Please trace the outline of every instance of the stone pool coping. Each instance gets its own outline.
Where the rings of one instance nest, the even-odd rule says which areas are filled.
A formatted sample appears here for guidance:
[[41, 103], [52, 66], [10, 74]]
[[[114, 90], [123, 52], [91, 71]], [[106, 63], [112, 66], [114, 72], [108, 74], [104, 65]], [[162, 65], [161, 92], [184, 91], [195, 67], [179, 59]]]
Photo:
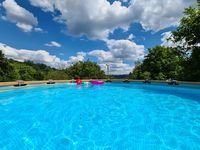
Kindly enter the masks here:
[[[44, 80], [42, 81], [24, 81], [24, 83], [29, 85], [40, 84], [45, 84], [50, 80]], [[0, 82], [0, 87], [7, 86], [14, 86], [12, 85], [19, 83], [16, 81], [12, 82]], [[178, 83], [183, 84], [191, 84], [200, 85], [200, 82], [192, 82], [182, 81], [178, 81]], [[53, 80], [54, 82], [59, 83], [69, 83], [73, 80]], [[166, 83], [166, 81], [160, 80], [151, 80], [152, 83]], [[113, 82], [121, 82], [125, 79], [112, 79]], [[145, 80], [128, 80], [131, 82], [142, 82]], [[89, 80], [83, 80], [83, 82], [87, 82], [91, 80]], [[103, 79], [104, 81], [107, 79]]]

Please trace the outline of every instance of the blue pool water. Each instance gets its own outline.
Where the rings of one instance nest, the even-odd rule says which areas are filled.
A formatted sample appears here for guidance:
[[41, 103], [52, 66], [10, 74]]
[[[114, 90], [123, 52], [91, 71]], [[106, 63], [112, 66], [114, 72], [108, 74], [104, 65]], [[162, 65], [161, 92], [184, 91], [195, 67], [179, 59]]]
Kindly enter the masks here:
[[47, 86], [31, 86], [20, 88], [0, 88], [0, 150], [47, 150], [78, 149], [82, 150], [87, 149], [109, 150], [113, 149], [120, 150], [132, 149], [141, 150], [158, 150], [156, 149], [167, 150], [173, 149], [182, 150], [195, 150], [200, 149], [200, 88], [190, 88], [178, 86], [159, 85], [148, 85], [136, 83], [127, 84], [117, 83], [112, 83], [99, 86], [94, 86], [88, 85], [80, 86], [65, 84], [59, 84]]

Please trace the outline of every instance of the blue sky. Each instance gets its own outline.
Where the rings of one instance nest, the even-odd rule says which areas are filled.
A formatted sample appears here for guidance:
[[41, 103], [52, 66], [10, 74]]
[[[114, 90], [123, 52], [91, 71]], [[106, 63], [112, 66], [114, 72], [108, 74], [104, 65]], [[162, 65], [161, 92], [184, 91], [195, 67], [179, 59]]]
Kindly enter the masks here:
[[167, 45], [166, 39], [169, 35], [171, 31], [175, 30], [182, 15], [184, 8], [195, 4], [195, 0], [188, 1], [184, 0], [136, 0], [109, 0], [85, 0], [83, 4], [83, 0], [46, 0], [42, 1], [38, 0], [1, 0], [0, 3], [0, 47], [5, 55], [10, 58], [20, 61], [29, 60], [39, 63], [44, 63], [50, 66], [58, 68], [65, 68], [76, 62], [89, 59], [98, 63], [105, 70], [105, 64], [110, 64], [110, 69], [112, 74], [128, 74], [134, 67], [135, 61], [142, 60], [147, 53], [147, 49], [159, 45]]

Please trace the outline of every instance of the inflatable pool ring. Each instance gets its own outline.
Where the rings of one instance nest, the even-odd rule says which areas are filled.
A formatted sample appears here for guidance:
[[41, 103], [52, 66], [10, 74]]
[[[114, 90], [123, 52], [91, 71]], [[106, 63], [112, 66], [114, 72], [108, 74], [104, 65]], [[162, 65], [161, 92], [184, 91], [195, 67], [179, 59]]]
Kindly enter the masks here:
[[76, 79], [76, 83], [77, 85], [81, 85], [82, 84], [82, 80], [80, 79]]
[[99, 85], [104, 84], [104, 81], [100, 80], [91, 80], [90, 83], [95, 85]]

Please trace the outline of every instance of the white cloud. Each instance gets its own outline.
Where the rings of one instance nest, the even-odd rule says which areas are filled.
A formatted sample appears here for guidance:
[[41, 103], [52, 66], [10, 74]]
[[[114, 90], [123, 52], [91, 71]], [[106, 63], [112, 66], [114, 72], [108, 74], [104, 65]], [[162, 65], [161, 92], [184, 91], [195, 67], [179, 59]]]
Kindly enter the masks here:
[[75, 55], [77, 56], [73, 56], [69, 57], [68, 63], [72, 64], [76, 63], [80, 61], [84, 61], [86, 54], [85, 52], [79, 52]]
[[55, 20], [59, 20], [59, 22], [65, 23], [70, 34], [77, 36], [85, 35], [91, 39], [104, 39], [108, 38], [109, 34], [113, 32], [116, 28], [122, 28], [127, 30], [130, 24], [134, 22], [138, 22], [141, 23], [144, 29], [149, 30], [158, 31], [167, 27], [178, 25], [180, 18], [185, 7], [194, 4], [196, 0], [151, 0], [131, 0], [129, 6], [125, 6], [119, 1], [114, 1], [112, 4], [106, 0], [86, 0], [83, 2], [79, 0], [42, 0], [30, 0], [32, 5], [40, 7], [45, 11], [55, 12], [55, 10], [60, 11], [61, 15], [59, 16], [55, 16]]
[[59, 43], [54, 41], [49, 42], [51, 43], [46, 43], [45, 46], [52, 47], [59, 47], [63, 46]]
[[189, 6], [195, 3], [197, 1], [195, 0], [150, 0], [135, 0], [131, 6], [132, 12], [135, 12], [137, 15], [136, 19], [141, 23], [144, 29], [149, 30], [158, 31], [165, 28], [172, 26], [175, 26], [179, 24], [180, 17], [183, 15], [184, 8]]
[[109, 49], [109, 51], [99, 50], [94, 50], [88, 53], [90, 55], [98, 57], [99, 61], [106, 62], [118, 62], [124, 60], [131, 61], [133, 62], [144, 57], [144, 46], [142, 45], [138, 45], [135, 43], [131, 41], [127, 40], [107, 40], [106, 42]]
[[0, 43], [0, 48], [7, 58], [22, 62], [29, 60], [34, 62], [35, 63], [40, 63], [45, 64], [52, 67], [62, 69], [60, 68], [65, 68], [70, 66], [73, 63], [75, 63], [79, 61], [83, 61], [84, 59], [85, 53], [81, 52], [79, 52], [75, 55], [77, 56], [72, 56], [68, 59], [70, 60], [62, 60], [56, 56], [54, 55], [48, 54], [50, 53], [44, 50], [36, 50], [36, 51], [24, 49], [18, 49], [14, 48], [2, 43]]
[[118, 60], [114, 58], [114, 57], [110, 51], [98, 50], [94, 50], [88, 53], [89, 55], [97, 57], [100, 62], [108, 63], [115, 62]]
[[31, 5], [36, 6], [40, 6], [43, 10], [44, 11], [46, 12], [49, 11], [53, 12], [54, 11], [54, 7], [53, 4], [54, 0], [30, 0], [31, 4]]
[[[56, 20], [59, 22], [65, 23], [70, 34], [77, 36], [85, 35], [92, 39], [103, 39], [107, 38], [110, 32], [119, 27], [126, 29], [128, 28], [128, 26], [127, 22], [130, 23], [130, 21], [129, 17], [130, 13], [128, 8], [124, 6], [122, 6], [120, 1], [115, 1], [115, 2], [111, 4], [106, 0], [85, 0], [84, 2], [80, 2], [80, 0], [53, 0], [55, 1], [49, 0], [45, 0], [42, 4], [40, 0], [30, 0], [31, 4], [35, 6], [41, 7], [43, 10], [47, 10], [52, 12], [56, 9], [57, 10], [60, 11], [61, 15], [59, 16], [55, 16]], [[56, 7], [52, 9], [52, 6]]]
[[[101, 68], [105, 70], [106, 63], [110, 65], [110, 70], [111, 74], [127, 74], [131, 72], [133, 67], [134, 66], [128, 65], [133, 63], [138, 60], [143, 59], [144, 55], [144, 46], [142, 45], [138, 45], [135, 43], [131, 41], [127, 40], [107, 40], [106, 42], [109, 50], [108, 51], [102, 50], [94, 50], [88, 53], [89, 55], [97, 57], [98, 61], [99, 59], [99, 64], [103, 67]], [[125, 62], [129, 62], [129, 64], [127, 63]]]
[[38, 21], [36, 17], [30, 12], [17, 4], [15, 1], [16, 0], [5, 0], [2, 4], [3, 8], [5, 9], [5, 13], [6, 15], [1, 17], [5, 20], [7, 20], [16, 24], [16, 26], [25, 32], [31, 32], [33, 30], [34, 26], [36, 26], [38, 25]]
[[38, 28], [34, 28], [34, 31], [37, 32], [44, 32], [43, 29], [36, 27]]
[[131, 34], [130, 34], [127, 39], [129, 40], [133, 40], [135, 37], [135, 35]]
[[134, 61], [138, 59], [142, 59], [144, 55], [144, 46], [142, 45], [138, 45], [134, 42], [127, 40], [107, 40], [107, 45], [110, 50], [110, 51], [115, 58], [119, 58], [120, 59]]

